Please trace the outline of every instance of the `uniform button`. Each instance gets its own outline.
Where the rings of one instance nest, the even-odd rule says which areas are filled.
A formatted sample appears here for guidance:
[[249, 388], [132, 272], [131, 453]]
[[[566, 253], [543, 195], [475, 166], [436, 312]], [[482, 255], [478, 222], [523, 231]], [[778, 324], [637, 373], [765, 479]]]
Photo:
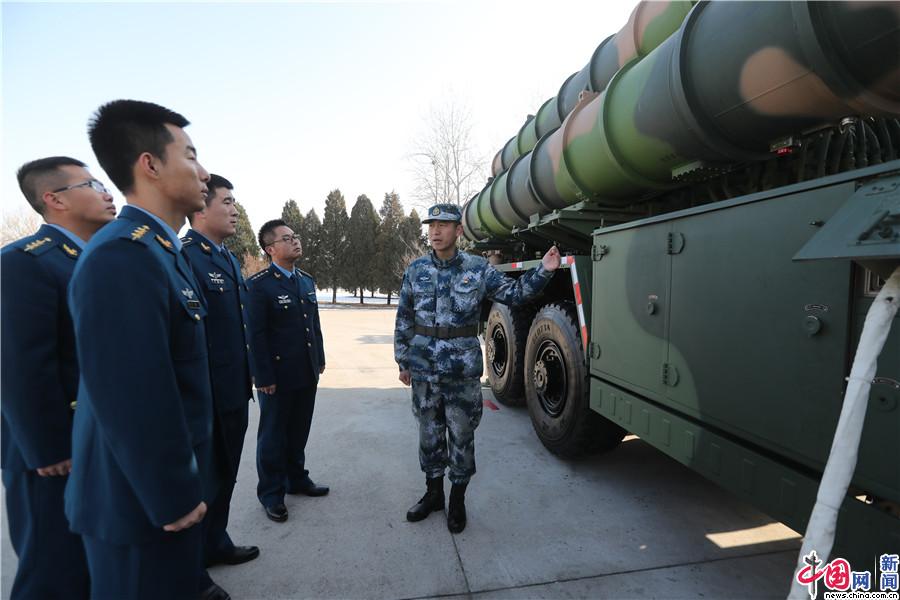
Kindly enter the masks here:
[[278, 355], [276, 355], [275, 358], [276, 361], [280, 361], [280, 356]]
[[305, 313], [303, 314], [304, 318], [307, 318], [307, 314]]
[[245, 325], [244, 323], [243, 328], [246, 329], [246, 324]]
[[304, 304], [305, 302], [302, 298], [301, 300], [301, 304]]
[[243, 311], [244, 307], [244, 306], [241, 302], [240, 307]]
[[309, 328], [305, 328], [306, 332], [308, 333], [309, 332]]
[[201, 319], [200, 315], [195, 313], [194, 316], [195, 320], [199, 321]]
[[285, 304], [283, 307], [284, 310], [287, 310], [288, 308], [287, 304], [286, 306]]
[[311, 347], [311, 343], [307, 342], [309, 343], [307, 343], [308, 347]]
[[247, 350], [251, 349], [250, 348], [249, 344], [247, 344], [246, 347]]
[[224, 288], [222, 287], [220, 287], [220, 293], [223, 293], [224, 292]]

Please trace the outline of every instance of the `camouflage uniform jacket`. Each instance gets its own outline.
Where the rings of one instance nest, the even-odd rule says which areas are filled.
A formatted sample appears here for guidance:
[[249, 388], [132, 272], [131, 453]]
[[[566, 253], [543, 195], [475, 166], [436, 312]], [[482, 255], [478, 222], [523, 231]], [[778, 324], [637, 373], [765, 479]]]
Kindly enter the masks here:
[[480, 304], [485, 298], [509, 305], [517, 305], [526, 302], [540, 293], [554, 274], [540, 266], [515, 279], [502, 274], [481, 257], [458, 252], [456, 256], [446, 261], [438, 259], [433, 253], [421, 257], [412, 262], [404, 273], [399, 298], [394, 337], [395, 359], [401, 371], [410, 370], [413, 380], [435, 382], [481, 377], [483, 370], [483, 362], [479, 340], [475, 336], [444, 339], [414, 333], [415, 325], [431, 327], [460, 327], [477, 325], [480, 317]]

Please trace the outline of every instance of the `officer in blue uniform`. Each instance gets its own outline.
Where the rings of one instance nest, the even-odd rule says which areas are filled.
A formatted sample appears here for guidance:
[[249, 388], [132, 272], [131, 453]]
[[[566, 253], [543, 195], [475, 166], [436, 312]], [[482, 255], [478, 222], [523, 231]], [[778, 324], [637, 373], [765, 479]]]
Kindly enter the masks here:
[[[249, 356], [249, 336], [246, 306], [247, 287], [236, 258], [224, 244], [224, 240], [236, 232], [237, 213], [232, 183], [221, 176], [212, 173], [207, 183], [208, 191], [204, 210], [189, 216], [191, 227], [181, 242], [207, 303], [206, 329], [210, 360], [210, 370], [215, 413], [214, 430], [217, 441], [217, 459], [224, 469], [224, 481], [204, 520], [206, 553], [206, 565], [222, 564], [237, 565], [254, 559], [260, 554], [257, 546], [235, 546], [226, 530], [230, 504], [239, 467], [244, 438], [248, 425], [248, 402], [252, 395]], [[207, 574], [202, 588], [206, 589], [212, 583]]]
[[260, 421], [257, 440], [258, 497], [270, 519], [277, 522], [287, 521], [288, 513], [284, 503], [284, 495], [298, 493], [310, 496], [322, 496], [328, 493], [328, 488], [314, 484], [305, 468], [305, 448], [309, 434], [319, 376], [325, 370], [325, 360], [315, 287], [312, 277], [293, 266], [303, 253], [298, 237], [282, 220], [272, 220], [263, 225], [259, 233], [259, 243], [272, 261], [272, 266], [249, 277], [250, 297], [250, 319], [255, 383], [260, 393]]
[[81, 376], [72, 436], [73, 468], [65, 493], [65, 509], [72, 530], [82, 535], [92, 578], [92, 598], [196, 598], [202, 566], [202, 531], [199, 524], [215, 491], [216, 475], [212, 463], [212, 399], [204, 321], [207, 311], [199, 284], [182, 253], [177, 232], [186, 216], [204, 208], [208, 172], [197, 162], [196, 149], [183, 129], [188, 123], [184, 117], [156, 104], [122, 99], [100, 107], [89, 126], [90, 142], [101, 165], [126, 198], [128, 206], [90, 241], [76, 267], [69, 291]]
[[73, 329], [68, 309], [67, 290], [74, 267], [87, 241], [98, 229], [116, 217], [112, 197], [78, 160], [67, 157], [49, 157], [24, 164], [16, 174], [23, 194], [45, 222], [36, 233], [7, 245], [0, 254], [0, 310], [2, 314], [2, 405], [2, 465], [10, 539], [19, 560], [11, 592], [11, 599], [87, 598], [89, 593], [88, 569], [80, 537], [70, 532], [64, 513], [63, 492], [71, 466], [71, 428], [78, 384], [78, 370]]

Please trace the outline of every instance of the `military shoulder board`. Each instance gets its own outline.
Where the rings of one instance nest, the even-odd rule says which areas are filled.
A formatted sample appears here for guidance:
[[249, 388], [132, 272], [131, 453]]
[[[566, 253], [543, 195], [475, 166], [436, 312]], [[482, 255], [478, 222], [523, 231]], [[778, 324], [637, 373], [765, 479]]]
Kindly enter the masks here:
[[36, 256], [41, 254], [52, 247], [53, 247], [52, 238], [48, 237], [44, 237], [32, 241], [28, 243], [23, 247], [23, 251]]
[[140, 241], [146, 244], [146, 240], [143, 239], [146, 234], [151, 231], [150, 226], [146, 225], [140, 225], [124, 236], [122, 237], [127, 237], [133, 241]]
[[255, 281], [262, 278], [268, 274], [269, 270], [267, 269], [262, 271], [261, 271], [249, 277], [249, 281]]

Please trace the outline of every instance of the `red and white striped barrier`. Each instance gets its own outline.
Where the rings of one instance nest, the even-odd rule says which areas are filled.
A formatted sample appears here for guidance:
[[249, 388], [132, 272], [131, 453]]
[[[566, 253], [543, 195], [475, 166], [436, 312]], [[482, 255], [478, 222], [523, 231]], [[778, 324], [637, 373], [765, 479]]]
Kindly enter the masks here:
[[573, 256], [567, 256], [563, 259], [566, 264], [570, 265], [570, 272], [574, 294], [582, 341], [584, 351], [587, 352], [588, 336], [588, 331], [584, 314], [583, 299], [575, 261]]

